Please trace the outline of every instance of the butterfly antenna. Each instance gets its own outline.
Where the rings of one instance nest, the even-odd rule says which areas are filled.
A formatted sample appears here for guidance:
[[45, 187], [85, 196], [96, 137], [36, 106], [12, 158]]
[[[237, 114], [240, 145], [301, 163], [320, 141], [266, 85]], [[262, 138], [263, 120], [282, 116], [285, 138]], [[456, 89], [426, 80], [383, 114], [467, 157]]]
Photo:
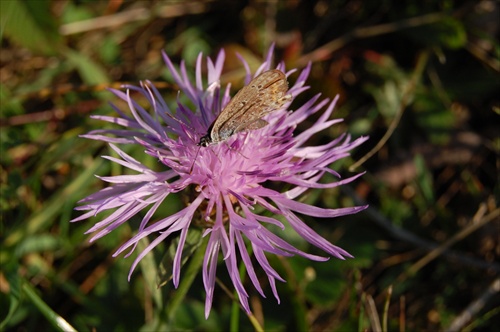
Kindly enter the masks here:
[[244, 155], [239, 151], [235, 148], [234, 148], [226, 142], [222, 142], [227, 146], [228, 149], [237, 153], [243, 157], [243, 158], [248, 159], [250, 159]]
[[197, 158], [200, 150], [201, 148], [201, 146], [199, 146], [197, 151], [196, 152], [195, 156], [192, 163], [191, 164], [189, 171], [190, 176], [192, 173], [193, 168]]

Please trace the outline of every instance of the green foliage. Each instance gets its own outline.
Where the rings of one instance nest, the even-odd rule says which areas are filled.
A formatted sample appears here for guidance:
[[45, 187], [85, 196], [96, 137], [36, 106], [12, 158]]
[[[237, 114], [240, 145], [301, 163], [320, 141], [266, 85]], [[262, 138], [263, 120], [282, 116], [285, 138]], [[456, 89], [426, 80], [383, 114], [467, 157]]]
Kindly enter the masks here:
[[444, 19], [436, 23], [420, 27], [409, 31], [410, 36], [417, 41], [429, 47], [443, 47], [453, 49], [459, 49], [464, 47], [467, 41], [467, 33], [463, 22], [451, 17], [445, 17]]
[[107, 75], [103, 68], [87, 57], [78, 52], [69, 51], [65, 53], [69, 64], [73, 66], [79, 73], [84, 83], [91, 85], [100, 84], [109, 82]]
[[22, 46], [27, 48], [33, 51], [48, 55], [52, 55], [56, 53], [58, 47], [61, 45], [62, 39], [58, 32], [58, 26], [57, 22], [51, 14], [50, 1], [46, 0], [27, 0], [23, 1], [2, 1], [1, 5], [0, 24], [2, 28], [2, 36], [6, 36]]

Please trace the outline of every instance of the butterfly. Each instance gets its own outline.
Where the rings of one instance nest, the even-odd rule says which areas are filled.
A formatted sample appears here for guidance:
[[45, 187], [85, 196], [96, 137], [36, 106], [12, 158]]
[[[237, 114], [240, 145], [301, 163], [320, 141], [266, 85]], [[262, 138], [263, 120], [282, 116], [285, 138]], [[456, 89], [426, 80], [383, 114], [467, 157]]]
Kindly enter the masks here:
[[284, 104], [292, 99], [291, 95], [286, 93], [288, 90], [288, 83], [285, 75], [281, 70], [274, 69], [263, 72], [237, 93], [224, 108], [209, 128], [207, 134], [201, 137], [197, 145], [205, 147], [211, 145], [227, 140], [231, 136], [240, 132], [260, 129], [269, 123], [261, 118], [285, 105]]

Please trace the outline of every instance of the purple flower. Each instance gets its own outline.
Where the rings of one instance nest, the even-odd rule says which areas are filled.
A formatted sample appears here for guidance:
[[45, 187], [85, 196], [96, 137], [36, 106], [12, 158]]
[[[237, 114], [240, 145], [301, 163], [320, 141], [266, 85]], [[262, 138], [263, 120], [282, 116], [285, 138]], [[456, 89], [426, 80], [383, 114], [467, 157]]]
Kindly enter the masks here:
[[[324, 209], [293, 200], [310, 188], [330, 188], [351, 182], [363, 174], [330, 183], [318, 183], [326, 172], [340, 178], [339, 174], [328, 167], [333, 162], [349, 155], [349, 151], [367, 140], [365, 136], [352, 141], [349, 135], [343, 135], [324, 145], [318, 146], [304, 145], [311, 136], [341, 121], [337, 119], [330, 120], [337, 98], [330, 102], [317, 95], [294, 111], [288, 109], [290, 102], [265, 117], [269, 124], [261, 129], [238, 133], [221, 143], [205, 147], [196, 145], [231, 97], [229, 85], [222, 89], [219, 82], [226, 54], [222, 50], [214, 62], [207, 57], [208, 80], [205, 85], [202, 78], [202, 54], [197, 57], [195, 82], [190, 82], [183, 61], [178, 72], [167, 55], [163, 54], [167, 66], [177, 84], [193, 105], [192, 109], [178, 100], [175, 114], [167, 105], [156, 88], [147, 81], [139, 87], [127, 86], [127, 92], [112, 90], [114, 94], [128, 103], [132, 116], [127, 115], [113, 105], [120, 117], [96, 116], [92, 118], [114, 123], [124, 128], [119, 130], [94, 130], [83, 137], [107, 142], [121, 158], [103, 157], [138, 172], [134, 175], [102, 177], [110, 186], [82, 200], [83, 205], [76, 209], [89, 211], [72, 221], [80, 221], [110, 209], [115, 211], [91, 228], [87, 233], [95, 233], [91, 241], [103, 237], [141, 211], [146, 210], [137, 234], [118, 249], [115, 256], [130, 248], [130, 254], [142, 238], [154, 234], [155, 238], [138, 256], [132, 265], [129, 277], [140, 260], [159, 243], [175, 232], [180, 232], [178, 246], [173, 264], [173, 283], [176, 288], [179, 284], [182, 249], [194, 218], [197, 224], [203, 223], [208, 243], [203, 265], [203, 278], [206, 294], [205, 316], [208, 317], [213, 299], [217, 259], [221, 251], [228, 272], [245, 310], [250, 313], [247, 293], [239, 276], [238, 261], [242, 259], [251, 282], [261, 295], [265, 296], [257, 277], [245, 240], [251, 247], [255, 260], [266, 273], [275, 297], [279, 303], [275, 280], [284, 281], [268, 262], [265, 253], [287, 256], [299, 255], [315, 261], [324, 261], [330, 258], [309, 254], [294, 247], [266, 228], [264, 224], [273, 224], [283, 229], [290, 226], [307, 241], [339, 259], [352, 256], [344, 250], [331, 244], [299, 219], [296, 213], [323, 218], [330, 218], [357, 213], [367, 206], [333, 209]], [[116, 144], [141, 144], [146, 153], [158, 159], [164, 166], [164, 171], [155, 171], [145, 166], [120, 149]], [[155, 212], [167, 196], [181, 192], [192, 196], [188, 206], [170, 216], [154, 216]], [[308, 65], [287, 92], [294, 98], [307, 89], [305, 82], [310, 71]], [[294, 136], [293, 132], [297, 125], [319, 110], [323, 112], [310, 128]], [[130, 91], [142, 94], [149, 102], [152, 114], [130, 98]], [[253, 213], [256, 205], [284, 217], [286, 225], [274, 218]], [[272, 47], [255, 75], [271, 68]], [[270, 188], [271, 183], [288, 184], [289, 190], [282, 192]], [[246, 83], [252, 78], [248, 64], [242, 60], [247, 72]], [[288, 76], [296, 70], [286, 71], [282, 63], [276, 67]], [[200, 217], [194, 217], [198, 210]]]

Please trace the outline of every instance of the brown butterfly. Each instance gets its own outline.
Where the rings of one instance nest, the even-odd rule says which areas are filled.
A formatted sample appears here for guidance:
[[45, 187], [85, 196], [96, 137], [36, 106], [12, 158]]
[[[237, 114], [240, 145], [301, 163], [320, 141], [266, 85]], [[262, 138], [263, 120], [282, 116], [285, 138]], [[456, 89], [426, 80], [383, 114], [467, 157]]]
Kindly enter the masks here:
[[240, 132], [259, 129], [268, 124], [262, 117], [280, 108], [287, 102], [291, 100], [292, 96], [286, 94], [288, 87], [286, 76], [281, 70], [273, 69], [264, 72], [252, 80], [248, 85], [244, 87], [235, 95], [221, 112], [209, 128], [207, 134], [201, 137], [197, 145], [205, 147], [212, 144], [216, 144], [226, 140], [231, 136]]

